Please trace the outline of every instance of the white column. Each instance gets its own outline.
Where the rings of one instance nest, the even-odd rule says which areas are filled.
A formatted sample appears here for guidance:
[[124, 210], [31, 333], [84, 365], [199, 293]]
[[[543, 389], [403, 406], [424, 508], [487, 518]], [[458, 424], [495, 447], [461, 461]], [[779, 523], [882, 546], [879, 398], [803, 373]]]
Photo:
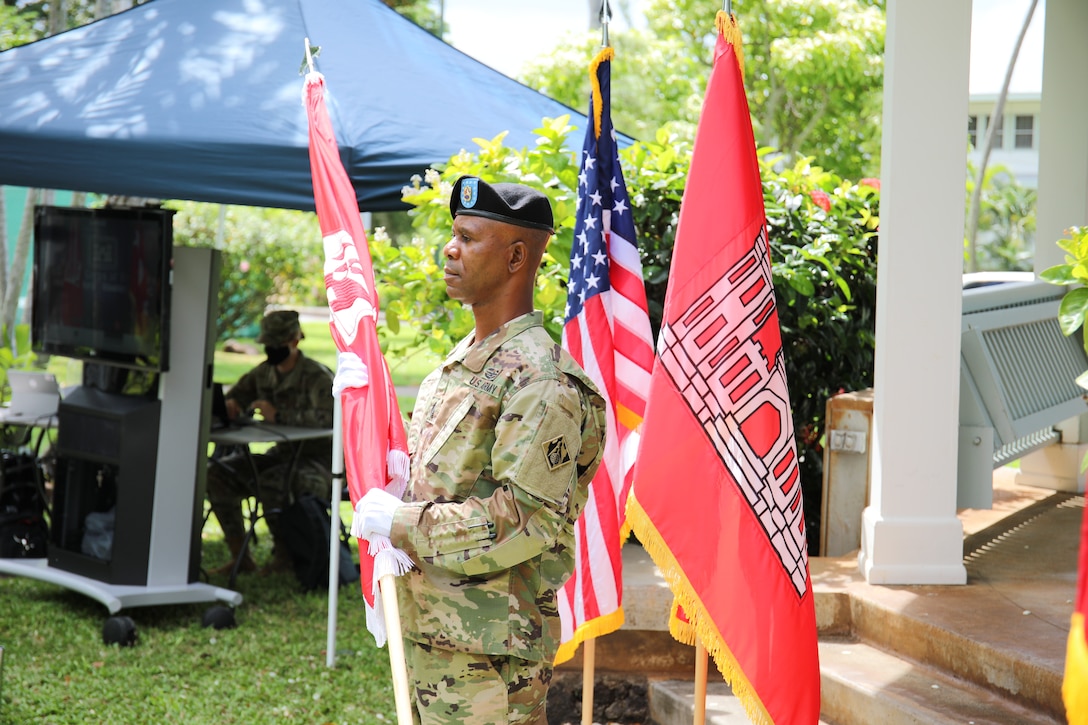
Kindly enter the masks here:
[[1088, 31], [1088, 4], [1081, 0], [1047, 0], [1045, 10], [1044, 51], [1039, 145], [1039, 170], [1035, 268], [1037, 274], [1049, 267], [1063, 262], [1063, 252], [1053, 243], [1061, 238], [1066, 227], [1088, 224], [1088, 83], [1088, 54], [1084, 49], [1084, 39]]
[[871, 505], [864, 510], [859, 565], [868, 582], [876, 584], [964, 584], [967, 578], [962, 561], [963, 528], [956, 516], [960, 314], [962, 306], [961, 278], [962, 260], [971, 0], [889, 0], [887, 8], [881, 185], [882, 189], [877, 302]]
[[[1039, 175], [1034, 270], [1036, 274], [1064, 261], [1064, 253], [1056, 244], [1068, 227], [1088, 224], [1088, 112], [1088, 56], [1083, 49], [1083, 39], [1088, 33], [1088, 5], [1082, 0], [1047, 0], [1045, 9], [1043, 73], [1039, 139]], [[1085, 491], [1085, 485], [1081, 465], [1088, 447], [1088, 415], [1061, 425], [1062, 442], [1030, 454], [1021, 460], [1016, 482], [1065, 491]]]

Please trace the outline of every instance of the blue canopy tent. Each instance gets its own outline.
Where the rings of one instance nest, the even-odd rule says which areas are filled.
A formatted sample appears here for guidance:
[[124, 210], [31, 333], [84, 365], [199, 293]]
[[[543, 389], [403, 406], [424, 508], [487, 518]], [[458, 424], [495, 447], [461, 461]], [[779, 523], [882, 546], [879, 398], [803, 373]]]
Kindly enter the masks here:
[[345, 165], [362, 211], [406, 210], [399, 195], [412, 176], [464, 149], [475, 149], [472, 139], [510, 131], [506, 142], [515, 147], [531, 145], [542, 118], [570, 114], [574, 125], [584, 128], [585, 116], [462, 54], [376, 0], [152, 0], [140, 6], [77, 29], [0, 53], [0, 184], [307, 210], [314, 208], [308, 156], [307, 123], [301, 100], [305, 37], [322, 48], [316, 64], [329, 83], [328, 105]]
[[[362, 211], [407, 210], [399, 196], [412, 176], [474, 144], [473, 139], [508, 132], [507, 144], [516, 147], [531, 145], [542, 118], [570, 114], [574, 125], [585, 128], [585, 116], [511, 79], [452, 48], [375, 0], [154, 0], [78, 29], [0, 53], [0, 185], [84, 191], [115, 195], [313, 210], [306, 113], [302, 103], [304, 38], [323, 48], [315, 64], [328, 80], [328, 106], [344, 163]], [[335, 652], [336, 560], [330, 564], [330, 666]]]

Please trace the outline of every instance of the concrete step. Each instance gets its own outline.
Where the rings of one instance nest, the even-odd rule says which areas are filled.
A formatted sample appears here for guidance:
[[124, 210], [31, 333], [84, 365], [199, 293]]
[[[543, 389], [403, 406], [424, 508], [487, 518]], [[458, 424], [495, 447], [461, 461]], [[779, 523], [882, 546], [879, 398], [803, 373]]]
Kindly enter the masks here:
[[1010, 590], [1018, 606], [1005, 599], [973, 596], [968, 587], [869, 587], [863, 596], [816, 594], [821, 642], [844, 638], [862, 642], [871, 648], [890, 653], [907, 662], [920, 662], [937, 672], [953, 673], [955, 678], [1059, 720], [1065, 712], [1061, 697], [1067, 627], [1056, 626], [1065, 622], [1035, 610], [1052, 611], [1055, 605], [1031, 599], [1040, 596], [1059, 597], [1063, 605], [1068, 595], [1063, 589], [1055, 593]]
[[988, 689], [950, 676], [933, 667], [912, 662], [865, 643], [828, 641], [820, 643], [822, 695], [822, 716], [836, 725], [960, 725], [1058, 725], [1064, 721], [1015, 702]]
[[[909, 661], [865, 643], [848, 641], [825, 641], [820, 643], [822, 706], [820, 725], [1010, 725], [1062, 725], [1065, 721], [1022, 705], [980, 686], [950, 676], [935, 668]], [[649, 682], [649, 711], [652, 725], [690, 725], [695, 709], [694, 683], [689, 680], [658, 680]], [[707, 687], [706, 720], [707, 725], [749, 725], [750, 720], [726, 683], [710, 682]]]
[[968, 536], [964, 548], [968, 580], [965, 586], [872, 586], [865, 583], [852, 560], [817, 560], [814, 569], [817, 616], [821, 641], [832, 641], [836, 636], [859, 641], [909, 662], [922, 663], [1061, 723], [1064, 719], [1061, 686], [1077, 571], [1076, 559], [1084, 497], [1053, 494]]
[[[689, 725], [693, 722], [694, 710], [694, 682], [685, 680], [661, 680], [649, 682], [649, 705], [652, 725]], [[708, 725], [751, 725], [741, 703], [734, 696], [729, 685], [723, 682], [709, 682], [707, 686], [705, 721]], [[818, 725], [837, 725], [821, 718]]]

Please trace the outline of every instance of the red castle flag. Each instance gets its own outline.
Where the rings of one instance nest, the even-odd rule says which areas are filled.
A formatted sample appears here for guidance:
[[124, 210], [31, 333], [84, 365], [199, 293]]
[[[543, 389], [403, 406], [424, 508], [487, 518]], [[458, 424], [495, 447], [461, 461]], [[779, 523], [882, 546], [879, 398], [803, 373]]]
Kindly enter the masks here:
[[636, 431], [643, 418], [653, 358], [653, 348], [642, 269], [628, 197], [620, 165], [610, 114], [610, 70], [613, 48], [602, 49], [590, 65], [592, 92], [578, 188], [579, 200], [571, 258], [567, 308], [562, 343], [592, 379], [606, 400], [607, 434], [603, 462], [590, 485], [589, 499], [576, 527], [575, 572], [558, 594], [562, 631], [557, 664], [572, 658], [580, 642], [612, 632], [622, 627], [622, 545], [629, 532], [624, 516], [638, 437]]
[[[325, 81], [322, 75], [313, 71], [306, 76], [305, 97], [309, 126], [309, 149], [316, 209], [324, 244], [326, 290], [331, 312], [330, 331], [340, 354], [336, 379], [349, 381], [341, 393], [344, 465], [352, 506], [371, 488], [403, 485], [407, 480], [408, 461], [406, 435], [387, 363], [379, 347], [376, 328], [379, 307], [372, 263], [353, 187], [340, 159], [338, 147], [325, 102]], [[366, 622], [381, 646], [385, 634], [374, 631], [381, 618], [376, 616], [373, 582], [374, 558], [360, 545], [361, 583], [368, 614]]]
[[819, 721], [820, 679], [813, 594], [809, 571], [798, 465], [774, 292], [756, 147], [744, 89], [736, 19], [719, 12], [719, 36], [679, 218], [661, 330], [628, 508], [628, 520], [663, 574], [693, 629], [755, 724], [811, 725]]
[[1067, 653], [1062, 691], [1069, 725], [1088, 725], [1088, 631], [1085, 626], [1088, 615], [1088, 508], [1082, 516], [1078, 586], [1067, 647]]

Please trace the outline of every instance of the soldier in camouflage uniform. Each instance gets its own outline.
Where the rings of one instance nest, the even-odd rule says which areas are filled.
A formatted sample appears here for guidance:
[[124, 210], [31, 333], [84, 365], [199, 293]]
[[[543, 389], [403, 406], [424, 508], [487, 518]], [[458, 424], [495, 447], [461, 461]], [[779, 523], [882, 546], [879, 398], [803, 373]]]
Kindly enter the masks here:
[[403, 502], [380, 489], [368, 492], [356, 506], [364, 533], [381, 533], [411, 556], [418, 567], [396, 580], [416, 723], [519, 723], [546, 724], [546, 696], [561, 632], [555, 592], [573, 573], [574, 527], [587, 499], [587, 488], [604, 452], [604, 400], [578, 365], [544, 330], [541, 313], [532, 311], [533, 280], [552, 229], [552, 210], [545, 195], [513, 183], [491, 185], [472, 177], [460, 178], [450, 201], [454, 236], [444, 249], [447, 294], [473, 308], [476, 328], [422, 384], [410, 425], [411, 479]]
[[[326, 366], [305, 356], [298, 346], [303, 336], [297, 311], [280, 310], [268, 313], [262, 320], [257, 342], [264, 345], [267, 359], [241, 377], [225, 396], [228, 416], [232, 421], [243, 413], [258, 412], [265, 422], [293, 426], [331, 428], [333, 423], [332, 373]], [[259, 496], [273, 540], [273, 556], [261, 573], [273, 573], [290, 569], [290, 558], [280, 534], [279, 511], [289, 504], [291, 496], [308, 492], [326, 499], [330, 493], [332, 437], [274, 445], [263, 454], [251, 454], [259, 475]], [[229, 573], [236, 558], [243, 557], [238, 571], [251, 571], [257, 568], [249, 550], [242, 551], [244, 534], [241, 498], [258, 494], [248, 453], [242, 451], [210, 461], [207, 476], [207, 497], [224, 533], [233, 559], [212, 573]], [[292, 481], [287, 481], [296, 445], [302, 445]]]

